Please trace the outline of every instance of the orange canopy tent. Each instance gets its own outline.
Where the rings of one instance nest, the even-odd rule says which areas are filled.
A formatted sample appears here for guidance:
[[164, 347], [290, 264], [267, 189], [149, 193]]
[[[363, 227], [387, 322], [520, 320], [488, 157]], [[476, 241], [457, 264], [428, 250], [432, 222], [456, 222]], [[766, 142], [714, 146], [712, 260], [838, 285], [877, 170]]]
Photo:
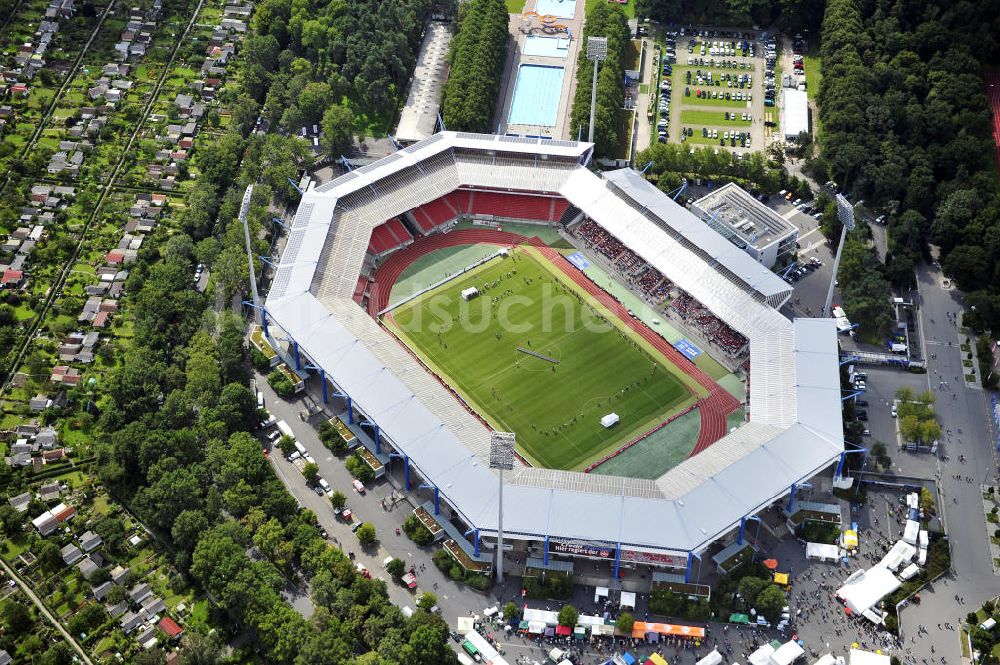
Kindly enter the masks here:
[[767, 559], [762, 562], [765, 567], [773, 571], [777, 569], [778, 565], [778, 559]]
[[700, 627], [636, 621], [633, 625], [632, 637], [641, 639], [645, 637], [646, 633], [655, 632], [667, 636], [674, 636], [700, 639], [705, 637], [705, 629]]

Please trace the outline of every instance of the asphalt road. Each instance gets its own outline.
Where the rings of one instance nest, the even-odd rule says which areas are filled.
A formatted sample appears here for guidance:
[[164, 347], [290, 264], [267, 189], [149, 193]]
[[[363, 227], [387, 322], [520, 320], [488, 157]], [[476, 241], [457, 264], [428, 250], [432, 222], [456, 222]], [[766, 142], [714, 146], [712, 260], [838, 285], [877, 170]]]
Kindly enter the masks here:
[[[371, 522], [376, 528], [379, 539], [377, 547], [363, 549], [348, 524], [336, 519], [328, 498], [319, 495], [307, 485], [296, 467], [285, 459], [279, 450], [274, 449], [269, 458], [279, 477], [302, 506], [315, 512], [320, 524], [328, 533], [331, 541], [346, 551], [354, 553], [356, 561], [366, 565], [373, 577], [386, 579], [390, 599], [395, 605], [413, 607], [422, 592], [431, 591], [437, 595], [443, 617], [453, 629], [456, 617], [477, 613], [497, 602], [494, 596], [481, 593], [447, 578], [432, 564], [431, 557], [438, 546], [419, 548], [404, 535], [395, 536], [395, 530], [413, 509], [405, 499], [388, 511], [382, 509], [381, 500], [390, 497], [393, 489], [384, 478], [369, 485], [365, 496], [353, 491], [350, 475], [341, 460], [337, 458], [320, 442], [314, 425], [302, 421], [298, 414], [306, 407], [306, 401], [300, 396], [288, 401], [280, 399], [267, 384], [265, 377], [257, 375], [257, 386], [265, 395], [265, 408], [277, 418], [286, 422], [319, 466], [320, 476], [348, 497], [347, 504], [357, 520]], [[418, 590], [412, 592], [390, 579], [381, 566], [386, 556], [398, 557], [416, 568]], [[299, 611], [304, 613], [306, 606], [301, 600], [293, 603]], [[317, 425], [323, 416], [317, 415], [310, 420]], [[313, 380], [309, 387], [318, 390]]]

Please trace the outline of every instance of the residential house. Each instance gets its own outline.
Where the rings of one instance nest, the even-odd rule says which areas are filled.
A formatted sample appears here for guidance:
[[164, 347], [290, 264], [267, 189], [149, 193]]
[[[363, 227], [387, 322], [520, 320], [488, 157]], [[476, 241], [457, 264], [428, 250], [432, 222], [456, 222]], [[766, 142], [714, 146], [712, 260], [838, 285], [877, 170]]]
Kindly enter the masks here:
[[26, 511], [31, 500], [31, 495], [28, 491], [10, 498], [7, 500], [10, 504], [17, 512], [22, 513]]
[[111, 579], [115, 584], [124, 585], [128, 580], [131, 573], [130, 568], [124, 567], [120, 565], [116, 565], [111, 571]]
[[171, 640], [179, 638], [184, 632], [180, 625], [170, 617], [164, 616], [157, 625], [164, 634]]
[[107, 581], [97, 586], [93, 587], [92, 592], [95, 599], [99, 601], [103, 601], [113, 587], [112, 582]]
[[64, 365], [53, 367], [49, 380], [54, 383], [69, 385], [77, 385], [83, 377], [78, 369]]
[[141, 612], [145, 615], [147, 619], [151, 618], [156, 615], [162, 613], [166, 608], [165, 602], [160, 598], [156, 596], [149, 596], [141, 603]]
[[51, 482], [43, 484], [39, 489], [40, 498], [44, 501], [49, 501], [58, 498], [61, 494], [62, 489], [58, 481], [51, 481]]
[[45, 511], [32, 520], [32, 524], [41, 536], [47, 536], [54, 532], [59, 527], [59, 522], [51, 511]]
[[100, 568], [93, 556], [88, 556], [80, 560], [77, 567], [83, 577], [89, 581], [90, 579]]
[[56, 431], [54, 427], [47, 427], [39, 432], [34, 441], [43, 448], [48, 449], [54, 448], [59, 439], [59, 435]]
[[84, 551], [89, 552], [104, 544], [102, 538], [97, 534], [89, 530], [80, 536], [80, 543]]
[[140, 633], [136, 638], [137, 642], [145, 649], [150, 649], [156, 646], [157, 642], [156, 633], [156, 628], [153, 626], [148, 626], [140, 632]]
[[117, 618], [122, 615], [126, 613], [128, 609], [127, 601], [123, 600], [113, 606], [107, 607], [107, 611], [112, 618]]
[[10, 665], [13, 661], [12, 657], [5, 649], [0, 649], [0, 665]]
[[142, 623], [142, 618], [138, 615], [131, 611], [127, 611], [121, 618], [120, 623], [121, 628], [126, 634], [130, 634], [137, 627]]
[[53, 405], [53, 400], [46, 395], [42, 394], [38, 394], [29, 401], [29, 408], [33, 411], [38, 412], [50, 407]]
[[70, 543], [61, 548], [61, 554], [62, 558], [67, 565], [71, 565], [77, 562], [83, 557], [83, 553], [77, 545]]
[[133, 587], [129, 592], [129, 597], [133, 603], [140, 603], [153, 594], [151, 588], [148, 583], [140, 583]]

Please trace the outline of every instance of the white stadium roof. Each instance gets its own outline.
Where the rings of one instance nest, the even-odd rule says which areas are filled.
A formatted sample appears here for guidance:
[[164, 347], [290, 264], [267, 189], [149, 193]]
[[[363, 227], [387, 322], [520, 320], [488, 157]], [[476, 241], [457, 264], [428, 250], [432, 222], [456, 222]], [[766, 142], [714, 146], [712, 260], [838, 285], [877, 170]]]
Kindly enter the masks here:
[[518, 466], [504, 478], [504, 532], [511, 537], [552, 537], [685, 552], [700, 550], [750, 515], [789, 491], [790, 486], [822, 471], [843, 452], [838, 347], [833, 319], [787, 319], [776, 310], [791, 295], [789, 286], [628, 168], [599, 176], [586, 168], [593, 145], [587, 143], [443, 132], [304, 194], [265, 306], [268, 315], [355, 405], [380, 427], [381, 433], [481, 535], [496, 532], [498, 478], [488, 467], [489, 431], [352, 299], [372, 229], [387, 220], [463, 186], [560, 194], [750, 340], [750, 422], [653, 481]]

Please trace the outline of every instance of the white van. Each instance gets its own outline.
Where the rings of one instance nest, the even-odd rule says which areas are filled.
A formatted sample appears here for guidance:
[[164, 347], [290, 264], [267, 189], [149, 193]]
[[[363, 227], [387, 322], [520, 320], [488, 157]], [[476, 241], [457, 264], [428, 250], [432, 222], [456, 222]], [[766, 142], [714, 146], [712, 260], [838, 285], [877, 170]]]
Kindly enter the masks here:
[[318, 479], [318, 485], [325, 493], [329, 494], [332, 489], [330, 485], [323, 477]]
[[403, 612], [404, 617], [409, 618], [413, 616], [414, 612], [412, 608], [408, 606], [404, 606], [402, 609], [402, 614]]
[[300, 453], [301, 456], [305, 456], [307, 455], [307, 451], [303, 445], [299, 442], [295, 440], [295, 446], [296, 450]]
[[257, 403], [258, 408], [264, 408], [264, 397], [262, 392], [258, 390], [256, 393]]

